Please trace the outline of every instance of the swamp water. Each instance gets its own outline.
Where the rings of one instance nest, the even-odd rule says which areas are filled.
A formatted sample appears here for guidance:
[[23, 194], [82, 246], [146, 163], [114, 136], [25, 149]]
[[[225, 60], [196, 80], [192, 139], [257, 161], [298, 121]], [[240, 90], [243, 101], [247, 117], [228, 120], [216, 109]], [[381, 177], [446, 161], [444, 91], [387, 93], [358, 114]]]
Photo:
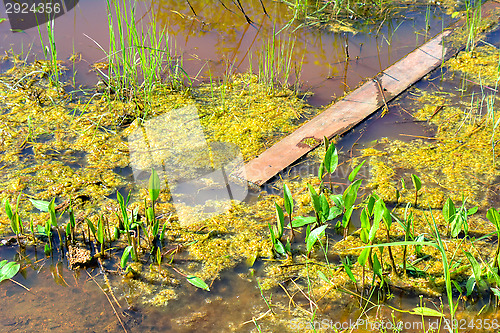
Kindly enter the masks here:
[[[307, 260], [302, 234], [292, 245], [294, 259], [274, 258], [267, 223], [276, 223], [274, 200], [283, 206], [283, 199], [271, 193], [283, 189], [280, 180], [269, 184], [265, 193], [250, 189], [245, 204], [232, 203], [228, 200], [245, 196], [246, 187], [226, 180], [224, 168], [228, 160], [240, 165], [318, 112], [285, 88], [270, 98], [257, 79], [244, 73], [251, 48], [259, 50], [258, 40], [265, 40], [273, 30], [271, 20], [262, 14], [260, 2], [247, 3], [246, 14], [260, 24], [248, 25], [241, 14], [191, 1], [199, 16], [192, 16], [188, 8], [177, 8], [167, 2], [153, 3], [149, 9], [159, 12], [158, 23], [167, 26], [180, 51], [186, 73], [206, 83], [225, 72], [230, 61], [241, 75], [180, 92], [164, 87], [154, 90], [150, 116], [162, 117], [189, 104], [196, 105], [200, 127], [189, 118], [174, 120], [190, 124], [187, 133], [169, 132], [169, 127], [151, 126], [174, 137], [159, 137], [133, 118], [140, 101], [118, 101], [83, 93], [80, 101], [59, 93], [47, 81], [48, 63], [29, 61], [27, 66], [18, 65], [12, 55], [2, 62], [2, 104], [3, 114], [2, 197], [14, 203], [20, 191], [24, 192], [19, 208], [22, 222], [43, 226], [49, 216], [34, 209], [28, 198], [49, 201], [56, 196], [58, 205], [72, 199], [79, 231], [88, 234], [85, 217], [98, 225], [98, 214], [104, 213], [111, 228], [120, 222], [116, 191], [125, 197], [132, 190], [129, 213], [135, 208], [143, 222], [150, 204], [147, 183], [153, 166], [159, 173], [163, 186], [155, 205], [156, 217], [165, 228], [160, 269], [154, 256], [148, 256], [148, 237], [141, 238], [144, 253], [139, 264], [129, 261], [131, 269], [126, 276], [119, 259], [126, 244], [125, 235], [115, 242], [94, 269], [70, 271], [66, 256], [60, 256], [55, 243], [52, 257], [43, 255], [44, 237], [38, 236], [37, 254], [31, 246], [19, 257], [14, 239], [0, 248], [1, 258], [23, 262], [22, 271], [14, 278], [30, 288], [29, 292], [9, 282], [3, 282], [2, 321], [4, 331], [97, 331], [123, 331], [118, 316], [128, 332], [252, 331], [305, 331], [314, 315], [317, 330], [333, 331], [341, 325], [361, 319], [357, 331], [369, 331], [381, 324], [418, 323], [402, 330], [419, 332], [420, 316], [401, 312], [425, 304], [448, 313], [444, 297], [439, 253], [426, 247], [421, 261], [411, 252], [415, 275], [408, 280], [392, 278], [390, 291], [374, 294], [387, 301], [379, 306], [368, 302], [362, 316], [357, 289], [347, 276], [339, 259], [350, 258], [354, 266], [362, 245], [356, 233], [343, 241], [333, 226], [326, 231], [331, 243], [326, 256], [318, 246]], [[316, 105], [325, 104], [396, 60], [426, 39], [419, 34], [426, 21], [417, 12], [413, 20], [393, 21], [381, 27], [378, 37], [374, 33], [334, 34], [326, 31], [298, 30], [295, 43], [296, 61], [301, 61], [301, 88], [316, 93], [308, 101]], [[390, 113], [382, 118], [374, 116], [337, 142], [341, 163], [333, 179], [339, 194], [348, 186], [347, 177], [355, 164], [350, 157], [371, 156], [368, 165], [357, 174], [372, 186], [392, 209], [397, 179], [405, 176], [408, 190], [401, 189], [401, 202], [410, 202], [413, 191], [409, 173], [418, 172], [424, 186], [419, 201], [440, 210], [446, 192], [439, 197], [421, 170], [404, 166], [394, 172], [377, 166], [398, 162], [376, 159], [388, 149], [408, 150], [379, 139], [401, 133], [429, 137], [437, 131], [432, 124], [423, 126], [408, 115], [423, 107], [421, 123], [433, 114], [436, 100], [421, 98], [425, 94], [414, 89], [390, 104]], [[82, 31], [102, 45], [108, 45], [101, 31], [107, 30], [105, 7], [101, 2], [87, 2], [56, 21], [56, 41], [60, 60], [73, 53], [72, 44], [62, 40], [75, 38], [74, 50], [83, 54], [74, 81], [89, 84], [95, 82], [84, 63], [104, 59], [96, 44], [82, 35]], [[283, 174], [295, 200], [295, 215], [312, 215], [311, 201], [305, 183], [320, 187], [316, 174], [324, 151], [321, 147]], [[469, 319], [487, 303], [474, 293], [467, 302], [460, 303], [458, 319]], [[13, 41], [16, 54], [21, 40], [28, 45], [36, 33], [13, 36], [3, 22], [2, 48], [7, 51]], [[292, 17], [283, 4], [263, 2], [278, 28]], [[477, 195], [478, 190], [467, 193], [469, 202], [480, 205], [481, 214], [498, 200]], [[492, 231], [483, 218], [474, 218], [469, 231], [477, 232], [476, 239]], [[183, 275], [194, 275], [209, 284], [210, 292], [191, 286]], [[130, 161], [132, 155], [148, 146], [149, 159]], [[443, 23], [433, 16], [429, 36], [440, 31]], [[435, 73], [420, 89], [443, 84]], [[444, 327], [435, 317], [425, 317], [426, 327]], [[75, 30], [74, 36], [58, 32], [64, 21]], [[56, 213], [61, 225], [69, 219], [63, 208]], [[490, 253], [489, 238], [475, 244]], [[442, 110], [434, 117], [453, 117], [453, 110]], [[163, 148], [175, 141], [177, 150], [166, 153]], [[4, 231], [9, 233], [9, 219], [2, 214]], [[456, 97], [470, 101], [471, 89]], [[480, 181], [495, 186], [490, 173]], [[418, 224], [418, 232], [432, 235], [432, 231]], [[350, 60], [345, 62], [345, 42], [349, 43]], [[360, 284], [361, 268], [351, 267]], [[449, 252], [463, 243], [451, 240]], [[482, 318], [494, 320], [493, 313], [485, 311]], [[467, 84], [478, 96], [482, 89]], [[202, 207], [195, 205], [208, 199], [215, 199]], [[401, 240], [401, 233], [395, 230], [393, 240]], [[155, 157], [159, 150], [167, 163]], [[464, 288], [466, 273], [458, 281]], [[397, 259], [402, 257], [399, 249], [394, 251]], [[259, 67], [255, 54], [252, 67]], [[457, 203], [460, 192], [451, 198]], [[217, 146], [218, 141], [233, 143]], [[367, 275], [367, 290], [372, 277]], [[96, 244], [91, 253], [100, 251]], [[192, 186], [188, 180], [198, 179]]]

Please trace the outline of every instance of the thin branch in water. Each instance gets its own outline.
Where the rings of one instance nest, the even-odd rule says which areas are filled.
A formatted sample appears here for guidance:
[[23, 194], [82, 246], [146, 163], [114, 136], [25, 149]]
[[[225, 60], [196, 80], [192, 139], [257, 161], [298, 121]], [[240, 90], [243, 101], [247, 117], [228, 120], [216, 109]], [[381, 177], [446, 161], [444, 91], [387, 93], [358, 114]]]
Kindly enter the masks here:
[[128, 332], [124, 325], [115, 308], [112, 302], [109, 297], [99, 284], [97, 282], [93, 276], [85, 270], [85, 271], [87, 274], [95, 283], [103, 293], [106, 297], [113, 310], [115, 314], [125, 333], [129, 333]]
[[189, 1], [190, 0], [186, 0], [187, 3], [194, 15], [194, 16], [198, 16], [197, 15], [195, 11]]

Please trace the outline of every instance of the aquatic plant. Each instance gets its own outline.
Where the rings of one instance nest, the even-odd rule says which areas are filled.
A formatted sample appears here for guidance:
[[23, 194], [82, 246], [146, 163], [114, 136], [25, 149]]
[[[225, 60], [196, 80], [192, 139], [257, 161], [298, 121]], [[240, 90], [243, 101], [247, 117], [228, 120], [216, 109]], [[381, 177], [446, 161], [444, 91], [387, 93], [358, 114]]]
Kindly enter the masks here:
[[135, 222], [134, 218], [135, 214], [132, 214], [130, 219], [127, 211], [127, 207], [130, 200], [131, 193], [130, 191], [125, 201], [123, 197], [119, 191], [117, 191], [117, 199], [119, 206], [121, 215], [115, 213], [119, 221], [119, 227], [120, 231], [125, 233], [127, 237], [128, 244], [133, 247], [132, 256], [134, 260], [138, 260], [137, 243], [135, 237], [131, 237], [131, 233], [132, 233], [135, 226]]
[[[171, 54], [168, 35], [165, 28], [157, 32], [156, 20], [152, 18], [146, 31], [137, 26], [135, 18], [135, 3], [117, 0], [107, 0], [109, 43], [109, 48], [107, 52], [99, 45], [107, 57], [108, 63], [107, 74], [99, 72], [107, 82], [109, 95], [115, 93], [119, 98], [130, 101], [135, 100], [137, 105], [137, 116], [145, 117], [149, 111], [151, 102], [150, 97], [156, 86], [162, 82], [162, 74], [166, 74], [166, 78], [163, 82], [175, 90], [184, 88], [183, 79], [188, 77], [182, 66]], [[117, 27], [115, 31], [115, 22]]]
[[476, 206], [468, 210], [465, 208], [466, 200], [462, 198], [462, 205], [457, 211], [452, 200], [448, 198], [443, 206], [443, 210], [442, 211], [443, 217], [447, 223], [448, 234], [452, 237], [457, 237], [463, 228], [463, 230], [466, 236], [468, 233], [468, 216], [472, 215], [476, 213], [479, 208]]
[[328, 173], [329, 177], [330, 190], [333, 192], [333, 185], [332, 181], [331, 176], [337, 168], [338, 164], [338, 153], [336, 148], [334, 144], [331, 144], [328, 138], [324, 136], [324, 146], [326, 151], [323, 159], [319, 167], [318, 173], [318, 177], [321, 183], [325, 174]]
[[[267, 94], [273, 95], [283, 89], [288, 89], [290, 86], [290, 77], [292, 73], [293, 55], [294, 51], [295, 41], [291, 39], [287, 40], [282, 40], [276, 38], [278, 34], [274, 30], [271, 36], [264, 44], [258, 55], [258, 69], [257, 73], [258, 81], [266, 90]], [[295, 62], [295, 73], [300, 73], [301, 68], [296, 68], [302, 64], [300, 61], [298, 66]], [[299, 82], [299, 77], [295, 77], [295, 81]], [[294, 86], [297, 87], [297, 82]]]
[[294, 205], [292, 193], [286, 184], [284, 184], [283, 194], [284, 198], [284, 206], [289, 218], [289, 224], [293, 238], [295, 237], [292, 223], [293, 217], [293, 211]]
[[[499, 211], [494, 208], [490, 208], [487, 213], [486, 216], [487, 218], [495, 227], [497, 238], [498, 239], [500, 240], [500, 215]], [[499, 263], [500, 245], [500, 241], [499, 242], [498, 240], [493, 262], [493, 266], [494, 268], [498, 268], [500, 266]]]
[[[39, 23], [37, 26], [38, 31], [41, 45], [44, 56], [44, 58], [50, 62], [50, 66], [49, 69], [51, 74], [49, 78], [51, 82], [55, 87], [59, 88], [60, 83], [59, 80], [59, 70], [57, 62], [57, 50], [55, 42], [55, 31], [54, 29], [55, 17], [49, 18], [46, 24], [48, 41], [48, 45], [44, 45], [41, 29]], [[47, 15], [51, 15], [48, 12]]]
[[104, 250], [106, 239], [106, 235], [104, 227], [104, 219], [102, 215], [101, 214], [98, 218], [97, 228], [90, 219], [86, 219], [86, 221], [94, 237], [100, 245], [100, 256], [103, 257], [104, 255]]
[[160, 229], [159, 221], [156, 217], [155, 212], [155, 203], [159, 196], [160, 192], [160, 179], [156, 171], [153, 168], [149, 180], [149, 184], [148, 189], [151, 202], [151, 206], [146, 208], [146, 201], [145, 204], [147, 232], [147, 233], [150, 246], [153, 257], [157, 249], [156, 241], [157, 243]]
[[5, 199], [5, 211], [10, 221], [10, 226], [12, 230], [16, 236], [18, 244], [21, 248], [22, 245], [19, 236], [24, 233], [23, 232], [23, 227], [18, 211], [19, 205], [19, 201], [21, 194], [22, 193], [20, 193], [17, 198], [16, 204], [15, 211], [13, 212], [8, 199]]
[[415, 195], [414, 206], [417, 207], [418, 192], [421, 188], [422, 186], [420, 178], [416, 175], [412, 174], [411, 177], [411, 179], [415, 189]]
[[13, 278], [18, 272], [20, 268], [20, 264], [15, 262], [8, 262], [8, 260], [4, 260], [0, 261], [0, 282]]
[[308, 256], [311, 251], [313, 247], [316, 242], [320, 241], [321, 238], [324, 237], [326, 228], [329, 226], [325, 224], [325, 225], [320, 226], [311, 231], [310, 229], [310, 225], [307, 226], [306, 239], [305, 237], [306, 247], [307, 250]]
[[278, 254], [282, 255], [286, 254], [288, 247], [288, 252], [290, 252], [290, 244], [288, 239], [286, 248], [281, 241], [281, 237], [283, 236], [284, 228], [284, 214], [282, 208], [275, 202], [276, 218], [277, 228], [275, 229], [268, 221], [268, 226], [270, 233], [271, 241], [274, 249]]

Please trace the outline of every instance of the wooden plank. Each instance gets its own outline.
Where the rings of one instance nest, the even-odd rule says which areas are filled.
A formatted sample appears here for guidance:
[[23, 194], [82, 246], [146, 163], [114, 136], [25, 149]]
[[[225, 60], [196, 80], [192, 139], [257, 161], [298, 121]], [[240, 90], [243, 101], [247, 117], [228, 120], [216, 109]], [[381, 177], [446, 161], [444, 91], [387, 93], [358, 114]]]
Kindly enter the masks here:
[[[451, 29], [441, 33], [400, 60], [382, 72], [373, 79], [367, 82], [315, 117], [265, 151], [260, 155], [235, 172], [233, 175], [260, 186], [310, 151], [316, 147], [303, 143], [307, 139], [313, 139], [317, 142], [316, 146], [321, 143], [324, 136], [331, 138], [347, 131], [376, 111], [384, 105], [384, 98], [388, 102], [397, 96], [453, 55], [457, 53], [459, 49], [451, 49], [444, 46], [443, 39], [452, 33]], [[377, 79], [384, 91], [382, 96]], [[490, 7], [498, 7], [498, 4], [494, 4]]]

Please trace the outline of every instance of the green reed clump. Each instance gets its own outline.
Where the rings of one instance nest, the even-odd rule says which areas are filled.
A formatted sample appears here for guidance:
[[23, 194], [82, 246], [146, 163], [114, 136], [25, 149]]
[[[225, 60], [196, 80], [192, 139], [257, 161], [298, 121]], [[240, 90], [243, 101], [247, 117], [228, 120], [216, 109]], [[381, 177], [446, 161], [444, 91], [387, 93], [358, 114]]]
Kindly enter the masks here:
[[107, 0], [109, 40], [109, 48], [106, 52], [108, 64], [107, 74], [100, 72], [108, 83], [109, 93], [114, 93], [120, 98], [126, 100], [142, 100], [143, 105], [137, 102], [139, 114], [144, 118], [149, 111], [150, 99], [156, 87], [160, 84], [168, 84], [172, 89], [179, 90], [184, 88], [184, 79], [190, 80], [186, 73], [182, 68], [182, 60], [177, 59], [172, 53], [166, 28], [159, 30], [155, 19], [151, 17], [150, 24], [146, 29], [137, 25], [135, 17], [136, 1], [116, 0]]
[[[283, 89], [291, 88], [297, 90], [302, 65], [302, 61], [294, 62], [294, 56], [295, 40], [291, 39], [285, 40], [277, 38], [277, 33], [273, 32], [272, 36], [264, 43], [258, 54], [257, 59], [258, 64], [257, 73], [258, 81], [266, 90], [267, 94], [273, 94], [278, 93]], [[250, 65], [250, 72], [252, 72], [252, 61], [249, 57]], [[291, 85], [292, 76], [294, 76], [295, 84]]]

